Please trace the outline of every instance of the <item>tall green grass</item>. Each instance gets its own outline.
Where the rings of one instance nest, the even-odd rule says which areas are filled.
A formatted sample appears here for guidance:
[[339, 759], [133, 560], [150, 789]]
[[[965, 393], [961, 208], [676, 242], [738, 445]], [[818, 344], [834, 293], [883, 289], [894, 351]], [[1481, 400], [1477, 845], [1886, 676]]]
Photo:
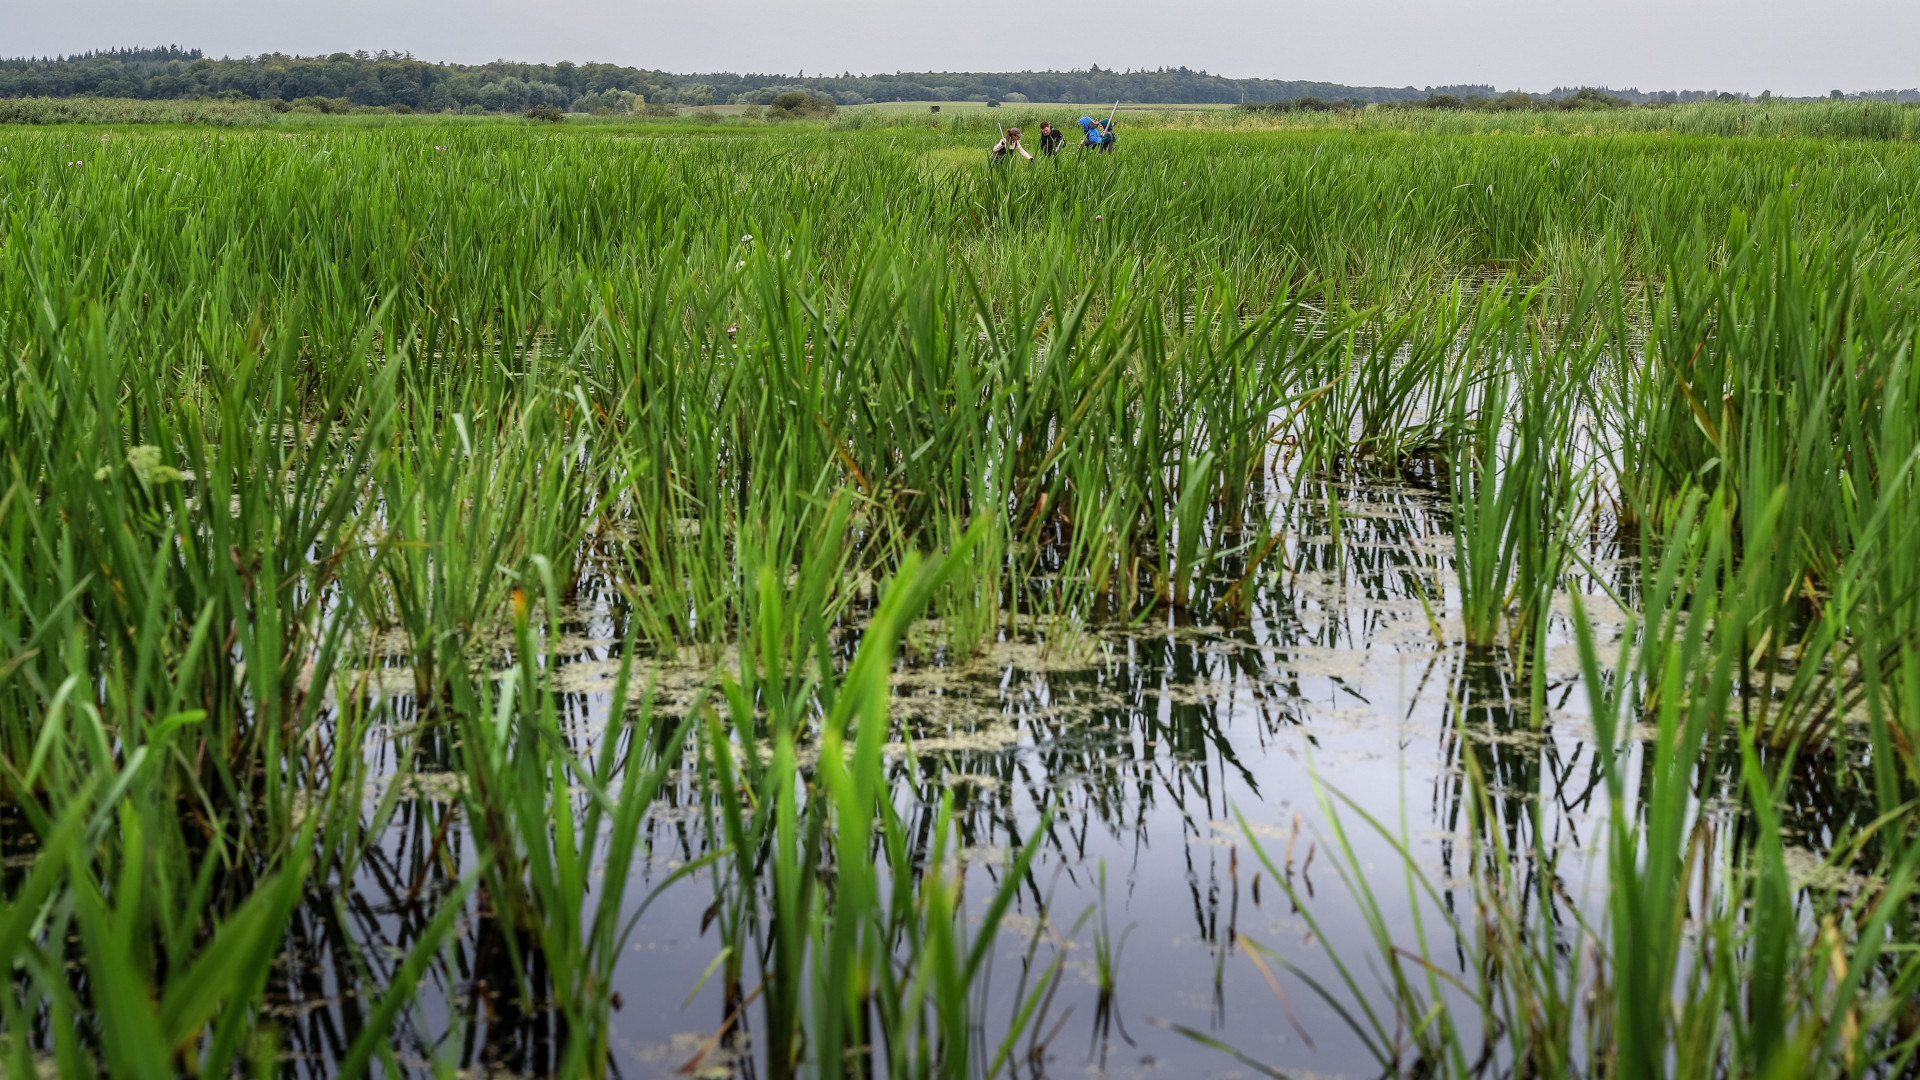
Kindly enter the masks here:
[[1596, 260], [1614, 246], [1630, 281], [1653, 279], [1678, 255], [1720, 264], [1735, 210], [1751, 215], [1774, 193], [1793, 190], [1797, 223], [1809, 236], [1851, 224], [1887, 238], [1915, 233], [1902, 171], [1914, 150], [1902, 146], [1668, 138], [1489, 140], [1380, 133], [1273, 132], [1244, 135], [1140, 131], [1125, 155], [1062, 159], [993, 176], [971, 143], [942, 132], [544, 131], [456, 125], [375, 131], [94, 132], [81, 129], [9, 134], [0, 183], [21, 215], [9, 228], [8, 267], [35, 265], [98, 296], [124, 285], [134, 252], [147, 254], [139, 290], [167, 317], [188, 288], [222, 274], [220, 316], [243, 324], [260, 300], [276, 326], [296, 304], [328, 343], [344, 341], [389, 296], [395, 319], [458, 338], [511, 337], [535, 328], [576, 332], [600, 307], [595, 295], [639, 272], [685, 268], [716, 282], [743, 256], [738, 237], [752, 233], [772, 258], [807, 240], [789, 259], [795, 274], [847, 288], [880, 237], [907, 247], [920, 265], [969, 266], [995, 298], [1033, 282], [1047, 264], [1160, 256], [1183, 267], [1190, 291], [1222, 273], [1233, 287], [1266, 295], [1285, 280], [1375, 303], [1417, 294], [1462, 274], [1513, 268], [1530, 280]]
[[[951, 804], [900, 789], [884, 762], [913, 747], [891, 711], [890, 680], [917, 623], [938, 659], [963, 660], [1003, 634], [1054, 644], [1145, 621], [1244, 623], [1265, 571], [1281, 566], [1290, 501], [1363, 480], [1412, 478], [1445, 488], [1455, 593], [1441, 603], [1479, 664], [1498, 646], [1529, 677], [1530, 721], [1542, 725], [1551, 641], [1575, 639], [1608, 797], [1604, 917], [1591, 926], [1593, 961], [1571, 965], [1484, 807], [1476, 810], [1476, 918], [1421, 915], [1428, 940], [1396, 942], [1339, 819], [1370, 808], [1327, 800], [1325, 817], [1384, 978], [1325, 987], [1387, 1072], [1469, 1072], [1490, 1039], [1515, 1073], [1826, 1074], [1907, 1067], [1898, 1003], [1913, 991], [1910, 812], [1920, 727], [1911, 224], [1905, 148], [1640, 139], [1499, 141], [1384, 135], [1139, 133], [1122, 154], [990, 175], [936, 133], [615, 134], [434, 127], [387, 132], [11, 135], [1, 152], [0, 347], [0, 789], [36, 848], [0, 908], [8, 1069], [120, 1075], [271, 1069], [278, 1039], [268, 986], [296, 907], [330, 910], [399, 816], [433, 827], [405, 892], [415, 931], [398, 959], [344, 946], [365, 996], [338, 1070], [398, 1069], [389, 1037], [420, 980], [463, 935], [489, 943], [505, 1006], [558, 1017], [556, 1071], [608, 1072], [613, 971], [647, 901], [626, 880], [657, 792], [685, 784], [713, 848], [674, 879], [710, 882], [728, 1039], [757, 1008], [753, 1051], [771, 1074], [978, 1077], [1005, 1072], [1063, 976], [1058, 959], [1023, 984], [1008, 1025], [987, 1027], [985, 974], [1044, 827], [1007, 859], [990, 898], [970, 909]], [[1834, 852], [1879, 887], [1852, 900], [1795, 890], [1771, 830], [1791, 760], [1824, 756], [1843, 782], [1870, 786], [1882, 821]], [[602, 604], [622, 641], [605, 725], [591, 730], [564, 707], [567, 626], [581, 604]], [[1597, 543], [1639, 555], [1615, 589], [1637, 619], [1612, 660], [1553, 604]], [[1723, 770], [1754, 829], [1706, 852], [1696, 777]], [[649, 687], [689, 662], [705, 689], [669, 710]], [[1436, 973], [1444, 935], [1473, 952], [1472, 979]], [[388, 663], [411, 670], [404, 701], [372, 686]], [[413, 795], [430, 775], [458, 792], [436, 808]], [[1095, 951], [1117, 954], [1103, 913]]]

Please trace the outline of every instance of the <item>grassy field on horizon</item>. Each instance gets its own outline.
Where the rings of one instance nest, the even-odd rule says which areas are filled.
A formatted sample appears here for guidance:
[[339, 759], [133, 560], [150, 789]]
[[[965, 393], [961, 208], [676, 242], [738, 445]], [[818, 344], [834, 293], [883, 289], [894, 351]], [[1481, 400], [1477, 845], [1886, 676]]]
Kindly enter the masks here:
[[[1419, 104], [1378, 104], [1357, 108], [1323, 106], [1249, 111], [1236, 106], [1121, 103], [1118, 112], [1126, 129], [1170, 128], [1247, 132], [1266, 130], [1350, 130], [1445, 135], [1613, 136], [1632, 134], [1729, 138], [1912, 141], [1920, 134], [1920, 107], [1889, 102], [1773, 101], [1567, 109], [1430, 108]], [[70, 98], [0, 98], [0, 126], [77, 123], [287, 127], [294, 129], [363, 126], [463, 125], [532, 122], [513, 115], [400, 114], [364, 107], [342, 116], [313, 112], [275, 112], [268, 102]], [[825, 116], [811, 112], [790, 116], [748, 105], [678, 106], [661, 115], [563, 113], [561, 122], [579, 126], [694, 125], [822, 127], [843, 130], [877, 126], [991, 130], [995, 122], [1032, 123], [1042, 118], [1069, 121], [1081, 114], [1107, 116], [1114, 103], [1006, 103], [995, 109], [982, 102], [914, 101], [844, 106]]]

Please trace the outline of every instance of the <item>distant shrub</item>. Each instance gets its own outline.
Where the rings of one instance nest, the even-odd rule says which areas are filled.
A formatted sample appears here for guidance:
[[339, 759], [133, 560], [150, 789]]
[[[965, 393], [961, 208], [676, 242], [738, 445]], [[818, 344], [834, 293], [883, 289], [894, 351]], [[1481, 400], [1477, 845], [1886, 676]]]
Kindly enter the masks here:
[[1254, 112], [1318, 112], [1358, 110], [1365, 107], [1365, 103], [1346, 99], [1329, 102], [1314, 96], [1304, 96], [1296, 99], [1268, 102], [1247, 102], [1237, 107], [1242, 110]]
[[1539, 111], [1545, 108], [1545, 103], [1531, 95], [1515, 91], [1511, 91], [1494, 98], [1470, 98], [1467, 103], [1469, 107], [1479, 111], [1502, 112], [1518, 112]]
[[1630, 104], [1623, 98], [1592, 87], [1583, 87], [1573, 95], [1559, 99], [1553, 103], [1553, 107], [1563, 110], [1604, 110], [1626, 108]]
[[531, 120], [552, 123], [559, 123], [565, 120], [565, 115], [560, 108], [552, 105], [540, 105], [527, 110], [524, 115]]
[[1631, 104], [1623, 98], [1592, 87], [1586, 87], [1559, 99], [1545, 99], [1521, 92], [1511, 91], [1492, 98], [1477, 96], [1461, 99], [1452, 95], [1433, 94], [1420, 104], [1426, 107], [1499, 113], [1522, 112], [1601, 110], [1628, 108]]
[[610, 89], [600, 92], [581, 95], [570, 103], [567, 111], [594, 115], [631, 114], [640, 95], [624, 90]]
[[830, 118], [837, 110], [837, 106], [830, 97], [818, 96], [800, 91], [788, 91], [780, 94], [774, 98], [768, 110], [769, 119], [791, 119], [820, 116]]
[[307, 96], [294, 99], [290, 104], [291, 111], [300, 112], [312, 112], [333, 115], [345, 115], [351, 113], [354, 107], [351, 101], [345, 98], [329, 98], [321, 96]]

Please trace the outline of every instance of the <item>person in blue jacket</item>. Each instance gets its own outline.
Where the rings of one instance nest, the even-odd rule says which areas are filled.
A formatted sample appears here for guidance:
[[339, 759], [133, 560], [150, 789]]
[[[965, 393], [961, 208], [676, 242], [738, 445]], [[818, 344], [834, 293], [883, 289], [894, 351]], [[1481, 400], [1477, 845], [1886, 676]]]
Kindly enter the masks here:
[[1101, 149], [1108, 140], [1109, 136], [1094, 119], [1089, 116], [1082, 116], [1078, 122], [1082, 129], [1084, 136], [1083, 147]]

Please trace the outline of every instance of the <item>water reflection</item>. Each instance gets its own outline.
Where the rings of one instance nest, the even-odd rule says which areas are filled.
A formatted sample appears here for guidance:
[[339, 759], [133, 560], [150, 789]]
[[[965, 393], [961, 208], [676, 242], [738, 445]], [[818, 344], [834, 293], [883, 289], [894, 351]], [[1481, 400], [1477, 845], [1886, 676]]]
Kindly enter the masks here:
[[[1571, 963], [1599, 912], [1596, 824], [1605, 809], [1561, 597], [1539, 678], [1502, 652], [1459, 649], [1445, 503], [1417, 486], [1334, 485], [1294, 492], [1277, 514], [1285, 538], [1255, 578], [1234, 558], [1224, 559], [1196, 605], [1124, 632], [1100, 631], [1050, 644], [1011, 634], [968, 663], [911, 663], [900, 672], [889, 766], [897, 806], [924, 868], [936, 808], [950, 794], [976, 918], [1013, 849], [1054, 811], [1000, 940], [986, 992], [984, 1046], [996, 1045], [1023, 986], [1059, 950], [1069, 973], [1014, 1056], [1014, 1075], [1223, 1075], [1241, 1066], [1173, 1030], [1176, 1024], [1217, 1037], [1292, 1076], [1380, 1074], [1381, 1064], [1346, 1019], [1280, 962], [1329, 987], [1339, 982], [1323, 940], [1364, 973], [1382, 935], [1403, 946], [1473, 919], [1472, 860], [1511, 859], [1521, 918], [1555, 927], [1553, 944]], [[393, 775], [399, 737], [409, 740], [416, 777], [373, 810], [379, 841], [345, 881], [318, 882], [295, 921], [274, 994], [285, 1058], [296, 1076], [328, 1076], [439, 903], [475, 859], [453, 787], [428, 778], [452, 770], [455, 748], [401, 696], [365, 702], [382, 720], [365, 753], [375, 774]], [[753, 1007], [708, 968], [718, 951], [713, 878], [700, 874], [669, 887], [640, 923], [616, 976], [615, 1070], [620, 1076], [756, 1076]], [[388, 1066], [406, 1075], [551, 1075], [566, 1033], [540, 990], [548, 978], [535, 944], [500, 921], [482, 890], [396, 1029]], [[661, 720], [649, 731], [609, 722], [606, 702], [624, 630], [616, 603], [589, 591], [562, 637], [561, 713], [581, 755], [607, 736], [661, 739], [700, 677], [655, 657]], [[649, 847], [627, 895], [637, 898], [710, 850], [714, 836], [688, 758], [643, 825]], [[1815, 851], [1858, 822], [1862, 803], [1805, 762], [1806, 783], [1789, 786], [1790, 828]], [[1630, 595], [1632, 552], [1597, 540], [1586, 558], [1617, 595]], [[1101, 917], [1119, 951], [1116, 992], [1101, 993], [1089, 926]], [[1581, 588], [1604, 636], [1625, 624], [1595, 579]], [[1469, 949], [1432, 939], [1430, 953], [1466, 979]], [[1735, 770], [1719, 761], [1703, 777], [1703, 798], [1730, 785]], [[1208, 606], [1238, 586], [1245, 604]]]

